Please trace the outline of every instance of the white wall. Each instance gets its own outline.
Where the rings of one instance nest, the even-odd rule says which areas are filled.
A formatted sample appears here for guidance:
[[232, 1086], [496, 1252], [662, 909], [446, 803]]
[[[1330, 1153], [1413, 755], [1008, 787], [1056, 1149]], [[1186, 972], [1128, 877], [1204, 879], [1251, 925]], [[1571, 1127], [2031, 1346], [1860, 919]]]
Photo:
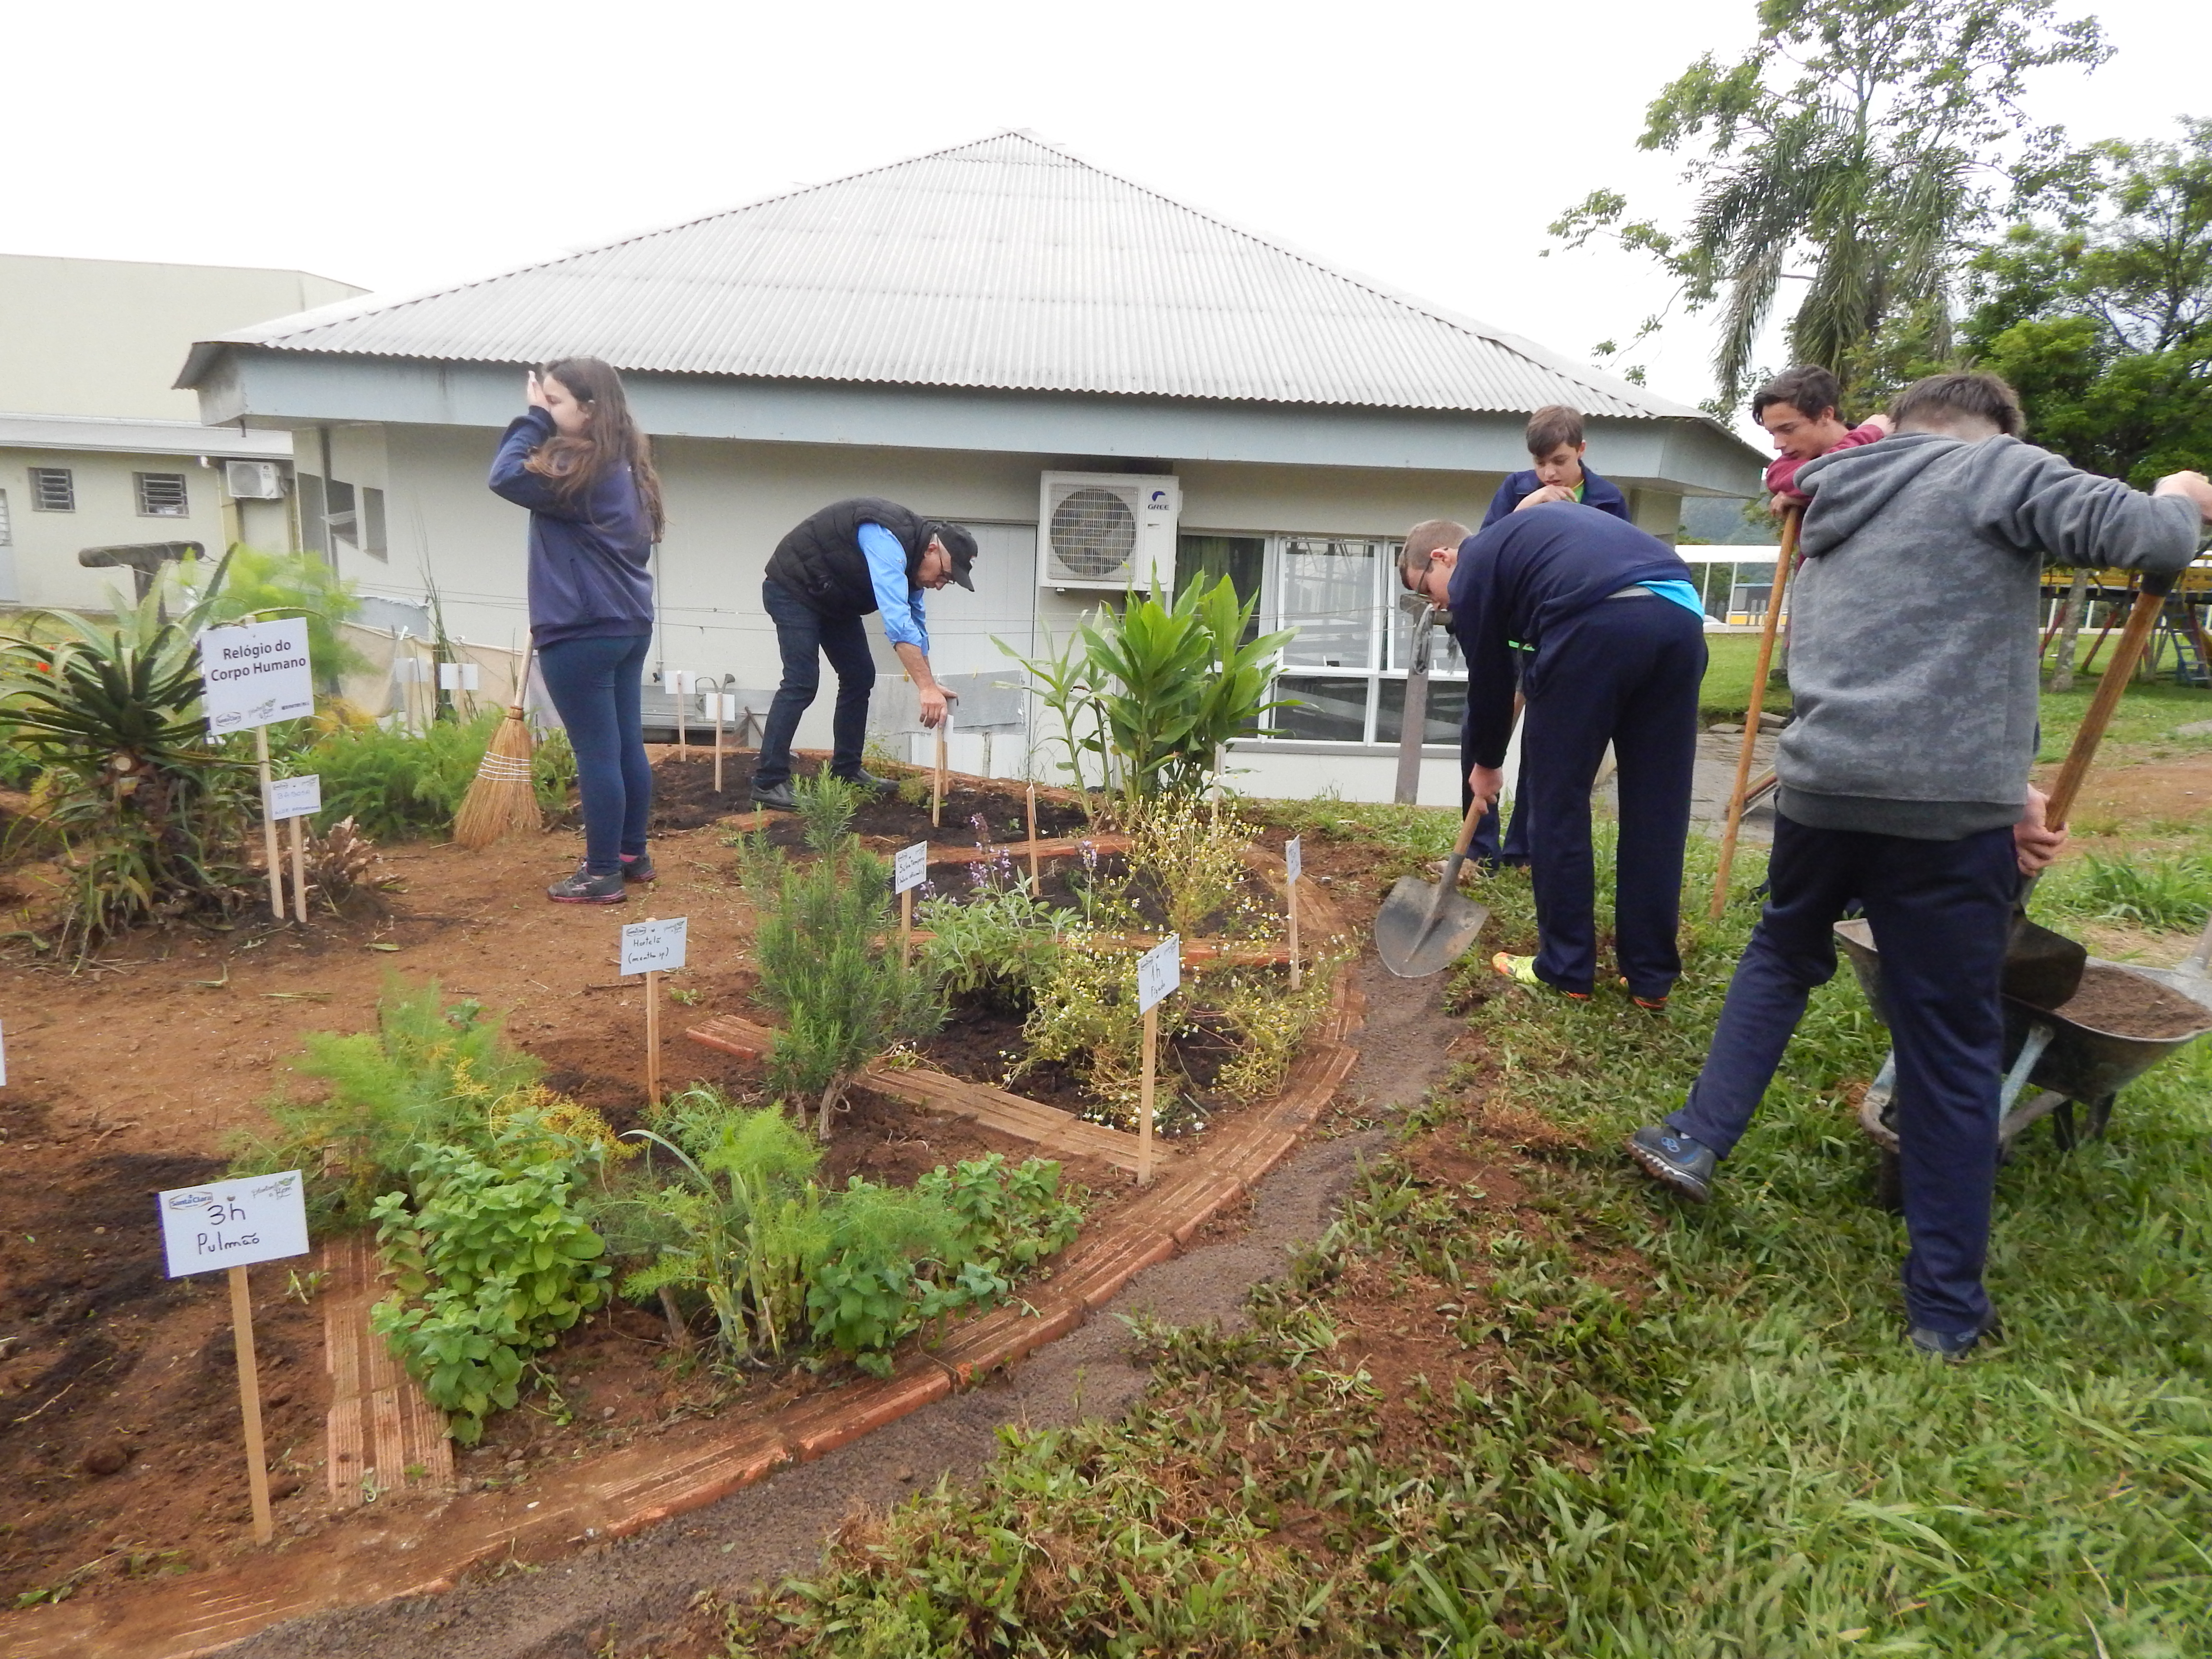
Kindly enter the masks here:
[[[651, 664], [735, 678], [739, 687], [766, 692], [781, 677], [775, 634], [760, 605], [760, 583], [768, 556], [791, 526], [826, 502], [856, 495], [882, 495], [921, 513], [978, 526], [977, 592], [949, 586], [928, 599], [934, 665], [944, 673], [1016, 672], [991, 640], [1035, 651], [1041, 624], [1061, 640], [1103, 595], [1039, 592], [1035, 584], [1035, 532], [1041, 471], [1095, 470], [1084, 457], [1042, 463], [1031, 456], [671, 438], [655, 441], [668, 521], [658, 570], [660, 619]], [[478, 428], [333, 428], [333, 471], [357, 485], [381, 481], [387, 492], [391, 554], [387, 563], [355, 556], [341, 568], [370, 592], [419, 599], [427, 569], [441, 592], [448, 631], [480, 645], [526, 645], [526, 514], [491, 495], [484, 483], [499, 435]], [[1182, 529], [1195, 532], [1395, 536], [1425, 517], [1452, 516], [1479, 522], [1499, 475], [1298, 468], [1198, 462], [1174, 465], [1183, 488]], [[1349, 749], [1316, 755], [1249, 744], [1237, 750], [1232, 787], [1250, 794], [1317, 794], [1333, 788], [1347, 799], [1388, 799], [1395, 777], [1395, 751]], [[1446, 805], [1456, 799], [1455, 763], [1439, 757], [1424, 762], [1421, 799]], [[827, 746], [835, 677], [823, 666], [824, 688], [799, 732], [801, 746]], [[1028, 744], [1018, 732], [992, 738], [992, 770], [1017, 776]], [[981, 769], [981, 737], [957, 732], [951, 762], [963, 770]], [[320, 464], [317, 434], [295, 434], [296, 465], [310, 471]], [[880, 672], [896, 676], [898, 665], [873, 625], [868, 629]], [[1672, 507], [1640, 491], [1642, 515], [1656, 522]]]
[[[203, 468], [193, 455], [133, 455], [127, 453], [0, 448], [0, 491], [5, 492], [12, 540], [13, 588], [0, 585], [0, 602], [31, 607], [107, 609], [117, 592], [129, 600], [135, 594], [129, 571], [86, 568], [77, 562], [78, 551], [86, 547], [171, 541], [198, 541], [216, 557], [228, 544], [222, 506], [221, 465]], [[181, 475], [186, 480], [187, 517], [141, 516], [133, 473], [141, 471]], [[35, 512], [29, 473], [32, 468], [66, 468], [74, 475], [76, 510], [69, 513]]]

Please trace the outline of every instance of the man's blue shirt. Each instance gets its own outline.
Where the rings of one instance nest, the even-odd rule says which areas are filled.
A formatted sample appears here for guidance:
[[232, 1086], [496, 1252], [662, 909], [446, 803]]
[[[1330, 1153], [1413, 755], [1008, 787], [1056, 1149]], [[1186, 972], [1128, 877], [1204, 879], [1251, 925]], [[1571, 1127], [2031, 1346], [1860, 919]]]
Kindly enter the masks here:
[[927, 655], [929, 650], [923, 590], [908, 583], [906, 550], [887, 528], [872, 522], [863, 522], [857, 530], [857, 539], [867, 565], [887, 637], [893, 645], [910, 644]]

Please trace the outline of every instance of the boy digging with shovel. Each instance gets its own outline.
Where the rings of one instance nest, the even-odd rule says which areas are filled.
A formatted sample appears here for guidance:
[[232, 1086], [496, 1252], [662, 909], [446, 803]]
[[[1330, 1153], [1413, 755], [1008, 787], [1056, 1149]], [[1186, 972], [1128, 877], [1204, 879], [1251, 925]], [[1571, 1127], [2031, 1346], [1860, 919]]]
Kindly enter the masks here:
[[1626, 1150], [1648, 1173], [1694, 1200], [1708, 1199], [1716, 1168], [1745, 1132], [1814, 988], [1835, 972], [1832, 927], [1854, 897], [1863, 903], [1881, 954], [1884, 996], [1897, 1061], [1897, 1120], [1909, 1254], [1902, 1274], [1911, 1342], [1925, 1353], [1962, 1358], [1995, 1324], [1983, 1281], [1997, 1154], [2003, 1026], [1999, 988], [2021, 878], [2054, 860], [2066, 835], [2044, 823], [2044, 796], [2027, 783], [2038, 734], [2038, 614], [2042, 562], [2177, 572], [2191, 560], [2200, 523], [2212, 520], [2212, 484], [2193, 471], [2163, 478], [2148, 496], [2020, 441], [2021, 411], [2010, 386], [1988, 374], [1945, 374], [1915, 383], [1894, 402], [1895, 436], [1814, 459], [1796, 478], [1811, 499], [1800, 539], [1806, 560], [1794, 594], [1789, 676], [1796, 713], [1777, 752], [1781, 788], [1766, 904], [1729, 987], [1708, 1058], [1682, 1109], [1632, 1133]]

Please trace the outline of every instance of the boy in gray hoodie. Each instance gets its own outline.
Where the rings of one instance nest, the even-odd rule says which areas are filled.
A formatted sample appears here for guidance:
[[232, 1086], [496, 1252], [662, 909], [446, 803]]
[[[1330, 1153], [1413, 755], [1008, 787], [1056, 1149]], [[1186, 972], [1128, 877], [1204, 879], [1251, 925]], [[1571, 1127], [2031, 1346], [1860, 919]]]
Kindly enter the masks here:
[[1814, 988], [1835, 972], [1832, 927], [1853, 899], [1863, 903], [1878, 942], [1897, 1066], [1897, 1121], [1909, 1252], [1902, 1277], [1911, 1342], [1927, 1353], [1960, 1358], [1995, 1322], [1982, 1281], [1994, 1191], [2003, 1035], [1999, 981], [2019, 881], [2056, 857], [2065, 831], [2043, 823], [2044, 796], [2027, 783], [2038, 738], [2038, 613], [2042, 564], [2139, 568], [2155, 579], [2185, 568], [2212, 512], [2212, 483], [2191, 471], [2161, 479], [2148, 496], [2020, 441], [2021, 410], [2010, 387], [1990, 374], [1948, 374], [1915, 383], [1893, 404], [1896, 436], [1810, 461], [1796, 481], [1811, 497], [1800, 538], [1806, 557], [1793, 596], [1789, 677], [1796, 713], [1776, 757], [1781, 787], [1767, 902], [1731, 983], [1707, 1060], [1683, 1108], [1629, 1138], [1630, 1155], [1650, 1174], [1699, 1202], [1751, 1119]]

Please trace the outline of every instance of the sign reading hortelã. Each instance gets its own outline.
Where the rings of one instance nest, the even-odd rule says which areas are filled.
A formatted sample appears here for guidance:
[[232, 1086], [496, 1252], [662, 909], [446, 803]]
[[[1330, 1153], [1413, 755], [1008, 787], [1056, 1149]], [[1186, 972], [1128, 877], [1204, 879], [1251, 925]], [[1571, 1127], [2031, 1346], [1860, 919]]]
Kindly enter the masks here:
[[688, 933], [688, 918], [649, 921], [624, 926], [621, 931], [620, 972], [623, 975], [673, 971], [684, 967]]

